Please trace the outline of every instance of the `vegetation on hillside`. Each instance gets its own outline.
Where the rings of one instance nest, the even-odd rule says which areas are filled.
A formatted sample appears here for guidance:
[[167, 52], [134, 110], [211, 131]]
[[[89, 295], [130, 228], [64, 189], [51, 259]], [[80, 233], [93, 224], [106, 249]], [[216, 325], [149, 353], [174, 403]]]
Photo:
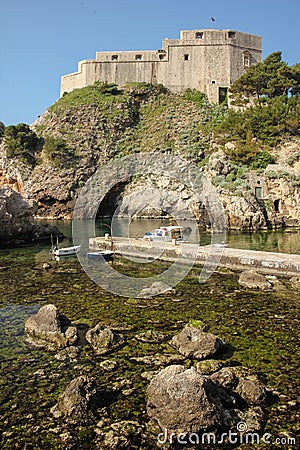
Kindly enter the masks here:
[[152, 85], [148, 83], [128, 83], [122, 90], [112, 83], [97, 82], [93, 85], [67, 93], [48, 109], [47, 117], [35, 129], [38, 136], [25, 124], [0, 128], [5, 143], [6, 153], [9, 158], [18, 158], [33, 166], [37, 160], [36, 155], [43, 145], [43, 156], [55, 167], [79, 167], [100, 165], [109, 159], [137, 152], [158, 151], [169, 151], [187, 158], [202, 166], [206, 164], [214, 143], [221, 145], [231, 142], [235, 144], [225, 149], [233, 165], [260, 169], [275, 161], [269, 150], [281, 140], [299, 135], [300, 125], [300, 63], [290, 67], [281, 58], [281, 52], [274, 52], [262, 62], [250, 67], [248, 71], [233, 84], [230, 90], [230, 101], [235, 107], [230, 109], [225, 105], [211, 105], [204, 94], [191, 88], [182, 93], [172, 93], [161, 85]]
[[21, 123], [17, 125], [12, 125], [5, 128], [3, 132], [3, 138], [5, 145], [6, 150], [6, 154], [8, 158], [17, 158], [26, 163], [34, 166], [36, 162], [36, 153], [40, 151], [42, 143], [42, 140], [37, 136], [35, 132], [30, 129], [29, 125]]
[[228, 110], [228, 114], [215, 130], [215, 136], [218, 141], [224, 143], [230, 141], [236, 142], [236, 152], [230, 155], [235, 161], [249, 164], [253, 163], [254, 168], [262, 160], [261, 149], [265, 152], [285, 137], [299, 136], [300, 128], [300, 63], [290, 67], [281, 58], [281, 51], [270, 54], [263, 62], [251, 66], [245, 74], [234, 82], [230, 90], [231, 104], [237, 107]]

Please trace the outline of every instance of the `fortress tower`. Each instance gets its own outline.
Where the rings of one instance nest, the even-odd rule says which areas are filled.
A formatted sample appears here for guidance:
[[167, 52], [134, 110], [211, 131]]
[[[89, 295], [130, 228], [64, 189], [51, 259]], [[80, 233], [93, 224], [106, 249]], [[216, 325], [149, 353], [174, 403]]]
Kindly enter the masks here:
[[211, 103], [221, 103], [226, 96], [227, 90], [234, 81], [244, 73], [251, 65], [261, 61], [262, 51], [262, 37], [237, 31], [227, 30], [204, 29], [200, 30], [185, 30], [180, 32], [180, 39], [164, 39], [162, 43], [162, 49], [146, 51], [124, 51], [96, 52], [96, 60], [83, 60], [78, 63], [78, 71], [61, 77], [61, 97], [64, 92], [69, 92], [76, 88], [81, 88], [99, 81], [114, 83], [122, 87], [128, 82], [148, 82], [154, 84], [161, 84], [175, 92], [183, 91], [189, 88], [196, 89], [205, 93]]

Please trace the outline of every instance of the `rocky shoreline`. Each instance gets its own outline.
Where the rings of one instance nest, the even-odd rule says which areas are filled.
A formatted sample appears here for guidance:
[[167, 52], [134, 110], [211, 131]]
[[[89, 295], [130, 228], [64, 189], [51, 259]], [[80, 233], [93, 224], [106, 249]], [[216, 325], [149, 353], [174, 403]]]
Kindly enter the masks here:
[[2, 188], [0, 186], [0, 220], [1, 224], [0, 235], [0, 247], [19, 246], [31, 244], [46, 241], [50, 243], [52, 238], [61, 240], [64, 236], [56, 227], [48, 224], [37, 224], [34, 220], [34, 214], [38, 206], [34, 202], [30, 201], [14, 190], [8, 187]]
[[[1, 251], [2, 264], [6, 271], [0, 271], [0, 297], [2, 301], [0, 316], [2, 335], [0, 354], [2, 369], [0, 376], [0, 421], [3, 430], [0, 443], [4, 450], [25, 446], [29, 449], [58, 450], [126, 449], [136, 447], [142, 450], [156, 450], [163, 447], [181, 448], [179, 441], [202, 438], [204, 420], [211, 421], [210, 431], [217, 437], [219, 432], [236, 431], [238, 423], [245, 422], [250, 432], [261, 424], [259, 434], [294, 438], [297, 427], [297, 347], [299, 288], [299, 281], [284, 278], [245, 276], [239, 282], [237, 273], [220, 270], [200, 286], [196, 267], [175, 289], [153, 298], [124, 298], [113, 295], [95, 285], [86, 275], [76, 259], [49, 262], [49, 250], [31, 247]], [[148, 276], [147, 267], [138, 270], [135, 263], [116, 258], [113, 265], [123, 272]], [[193, 410], [181, 410], [181, 399], [189, 406], [183, 390], [185, 386], [193, 396]], [[184, 435], [184, 419], [195, 424], [195, 434]], [[151, 272], [161, 270], [163, 263], [152, 263]], [[198, 394], [201, 400], [202, 417], [197, 412]], [[245, 400], [245, 384], [253, 388]], [[257, 410], [257, 416], [246, 412], [252, 409]], [[256, 404], [255, 392], [263, 403]], [[256, 448], [248, 444], [247, 450]]]
[[[262, 433], [267, 419], [267, 405], [275, 401], [274, 393], [268, 390], [252, 371], [242, 366], [224, 367], [220, 359], [224, 353], [230, 351], [230, 347], [218, 337], [208, 331], [208, 327], [202, 322], [188, 324], [170, 340], [168, 337], [150, 330], [136, 336], [136, 339], [155, 344], [164, 340], [169, 341], [171, 357], [155, 367], [155, 357], [144, 362], [152, 369], [143, 374], [150, 381], [146, 390], [146, 407], [149, 420], [147, 424], [132, 420], [115, 422], [109, 417], [107, 406], [112, 406], [116, 396], [122, 395], [129, 396], [138, 394], [126, 378], [116, 385], [113, 391], [99, 386], [95, 378], [83, 374], [71, 380], [60, 395], [50, 411], [55, 421], [57, 432], [65, 444], [70, 444], [73, 438], [71, 431], [73, 425], [88, 427], [93, 431], [93, 442], [96, 447], [111, 450], [130, 448], [154, 448], [163, 439], [172, 444], [180, 443], [184, 438], [188, 442], [191, 437], [211, 435], [218, 439], [235, 430], [240, 423], [246, 424], [245, 433]], [[80, 345], [77, 327], [58, 311], [54, 305], [45, 305], [33, 316], [25, 321], [25, 343], [31, 347], [55, 352], [54, 357], [60, 361], [68, 361], [78, 365], [80, 358]], [[113, 353], [124, 344], [124, 336], [118, 332], [99, 322], [95, 327], [89, 329], [85, 334], [85, 345], [91, 345], [95, 355], [105, 355]], [[99, 363], [99, 371], [114, 372], [117, 362], [106, 359]], [[224, 445], [230, 447], [230, 442], [225, 440]], [[156, 443], [154, 437], [155, 429], [157, 433]]]

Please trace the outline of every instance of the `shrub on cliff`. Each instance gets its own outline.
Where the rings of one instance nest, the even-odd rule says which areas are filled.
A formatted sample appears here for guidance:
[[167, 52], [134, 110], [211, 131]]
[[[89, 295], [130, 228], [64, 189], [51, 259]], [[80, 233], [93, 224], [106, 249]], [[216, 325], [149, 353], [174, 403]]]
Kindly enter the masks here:
[[36, 162], [36, 153], [40, 150], [42, 141], [36, 134], [35, 132], [30, 129], [29, 125], [22, 123], [16, 125], [12, 125], [5, 128], [3, 136], [6, 150], [6, 154], [8, 158], [13, 158], [15, 157], [20, 159], [24, 162], [34, 166]]
[[73, 163], [75, 163], [76, 158], [73, 151], [67, 144], [64, 140], [55, 138], [51, 136], [47, 136], [44, 140], [43, 151], [46, 156], [52, 165], [58, 167], [64, 165], [65, 167], [72, 166]]
[[[240, 148], [245, 147], [243, 151], [246, 155], [249, 148], [249, 141], [248, 137], [250, 133], [254, 140], [261, 142], [261, 150], [277, 144], [283, 137], [299, 135], [300, 131], [300, 63], [289, 67], [281, 58], [281, 51], [270, 54], [263, 62], [251, 66], [247, 72], [234, 82], [230, 90], [231, 104], [243, 107], [239, 110], [229, 109], [228, 114], [215, 130], [215, 138], [223, 143], [230, 141], [237, 141]], [[241, 160], [247, 164], [247, 156]]]

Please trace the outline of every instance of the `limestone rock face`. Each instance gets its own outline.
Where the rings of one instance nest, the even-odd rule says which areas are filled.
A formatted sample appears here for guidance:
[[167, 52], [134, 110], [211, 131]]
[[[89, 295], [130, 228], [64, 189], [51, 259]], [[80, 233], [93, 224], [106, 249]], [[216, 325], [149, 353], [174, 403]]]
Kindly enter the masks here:
[[35, 209], [32, 203], [30, 203], [23, 198], [19, 193], [9, 188], [0, 187], [0, 220], [1, 224], [0, 231], [0, 243], [8, 243], [17, 240], [21, 240], [28, 237], [32, 231], [34, 221], [33, 216]]
[[123, 335], [115, 333], [109, 328], [105, 326], [100, 323], [98, 323], [95, 327], [87, 331], [86, 335], [86, 339], [92, 346], [94, 351], [99, 355], [104, 355], [109, 353], [118, 348], [123, 344], [124, 340]]
[[272, 289], [272, 285], [263, 275], [256, 272], [252, 270], [248, 270], [250, 271], [246, 271], [242, 272], [240, 276], [238, 281], [241, 286], [251, 289], [255, 289], [268, 290]]
[[86, 376], [79, 376], [71, 381], [59, 398], [57, 404], [50, 410], [55, 417], [65, 416], [64, 417], [70, 420], [80, 420], [88, 417], [89, 412], [93, 412], [97, 407], [99, 394], [95, 380]]
[[35, 202], [27, 200], [19, 193], [8, 187], [0, 187], [0, 221], [1, 225], [0, 230], [0, 245], [17, 245], [20, 243], [28, 243], [45, 240], [50, 239], [51, 235], [60, 239], [64, 236], [56, 227], [48, 224], [34, 224], [34, 215], [37, 209]]
[[231, 172], [230, 171], [230, 165], [228, 157], [223, 152], [219, 150], [211, 155], [209, 159], [209, 165], [211, 172], [215, 175], [226, 175]]
[[43, 348], [55, 351], [72, 345], [77, 342], [78, 337], [76, 327], [73, 327], [68, 319], [58, 311], [55, 305], [50, 304], [42, 307], [37, 313], [26, 320], [25, 325], [26, 343], [31, 346], [37, 348]]
[[225, 348], [224, 342], [219, 338], [213, 334], [202, 331], [198, 328], [189, 326], [186, 326], [179, 334], [173, 337], [171, 344], [178, 349], [181, 354], [188, 358], [199, 359], [204, 359], [215, 354]]

